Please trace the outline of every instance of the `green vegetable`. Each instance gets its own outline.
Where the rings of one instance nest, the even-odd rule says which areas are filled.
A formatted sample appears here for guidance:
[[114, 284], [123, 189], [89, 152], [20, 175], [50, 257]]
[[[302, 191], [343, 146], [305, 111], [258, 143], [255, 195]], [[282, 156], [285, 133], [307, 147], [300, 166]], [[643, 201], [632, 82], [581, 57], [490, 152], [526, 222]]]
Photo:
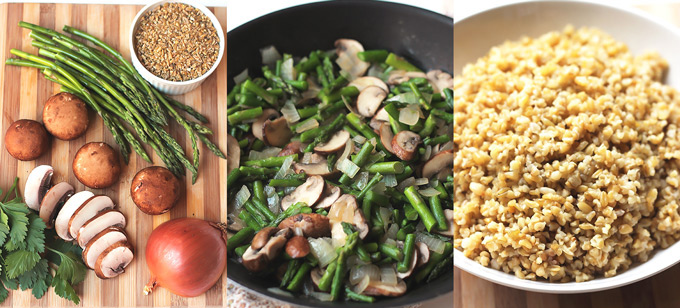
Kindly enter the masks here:
[[405, 189], [404, 193], [413, 207], [415, 208], [423, 222], [428, 232], [432, 230], [432, 228], [437, 222], [435, 218], [430, 210], [424, 202], [414, 186], [410, 186]]
[[422, 71], [407, 61], [403, 58], [398, 56], [393, 53], [389, 53], [385, 60], [385, 63], [395, 68], [400, 70], [421, 72], [419, 71]]

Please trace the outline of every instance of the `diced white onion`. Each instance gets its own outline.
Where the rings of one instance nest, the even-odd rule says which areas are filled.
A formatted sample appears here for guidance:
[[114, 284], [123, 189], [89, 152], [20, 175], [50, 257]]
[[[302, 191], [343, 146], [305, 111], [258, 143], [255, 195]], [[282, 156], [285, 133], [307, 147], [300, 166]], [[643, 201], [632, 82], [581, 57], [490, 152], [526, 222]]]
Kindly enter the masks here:
[[355, 142], [355, 143], [363, 145], [366, 140], [368, 140], [364, 137], [360, 135], [356, 135], [356, 136], [351, 139]]
[[398, 185], [396, 177], [394, 174], [386, 174], [383, 179], [383, 181], [386, 187], [394, 187]]
[[281, 77], [286, 80], [292, 80], [296, 78], [294, 78], [295, 70], [293, 64], [293, 58], [290, 58], [282, 62], [281, 69]]
[[296, 188], [297, 187], [285, 187], [284, 189], [284, 193], [287, 195], [293, 192]]
[[409, 104], [418, 104], [418, 99], [416, 95], [412, 92], [406, 92], [394, 96], [386, 100], [386, 102], [399, 102]]
[[[368, 142], [370, 142], [373, 146], [375, 150], [377, 143], [377, 139], [374, 137], [368, 140]], [[383, 151], [379, 152], [382, 153], [382, 152]]]
[[366, 276], [363, 276], [363, 277], [359, 282], [354, 288], [353, 290], [355, 293], [362, 294], [364, 291], [368, 286], [370, 282], [370, 277]]
[[407, 125], [414, 125], [418, 122], [419, 118], [419, 106], [414, 104], [401, 109], [399, 113], [399, 122], [403, 123]]
[[304, 236], [304, 234], [302, 228], [298, 227], [295, 227], [293, 230], [295, 235], [298, 236]]
[[239, 84], [243, 82], [249, 77], [248, 70], [247, 68], [233, 78], [235, 84]]
[[452, 150], [453, 148], [453, 142], [451, 141], [448, 142], [442, 145], [441, 146], [439, 150], [441, 153], [441, 151]]
[[399, 229], [398, 225], [396, 223], [392, 223], [385, 234], [385, 238], [388, 239], [396, 239], [397, 233]]
[[285, 177], [286, 175], [294, 173], [292, 172], [294, 171], [290, 168], [293, 162], [294, 161], [293, 156], [288, 156], [283, 162], [280, 168], [277, 172], [274, 177], [276, 179], [281, 179]]
[[348, 111], [352, 113], [357, 115], [358, 117], [363, 118], [363, 116], [357, 112], [354, 108], [351, 103], [351, 99], [346, 98], [345, 96], [341, 96], [341, 99], [343, 102]]
[[384, 72], [384, 71], [380, 65], [374, 65], [376, 64], [370, 66], [367, 72], [367, 75], [370, 76], [374, 77], [381, 78]]
[[365, 187], [369, 180], [369, 176], [368, 172], [365, 171], [360, 173], [356, 181], [357, 181], [356, 184], [359, 189], [363, 189]]
[[274, 214], [278, 214], [280, 210], [280, 198], [278, 194], [276, 192], [275, 188], [270, 186], [265, 186], [264, 190], [267, 197], [267, 203], [268, 207]]
[[429, 160], [432, 154], [432, 147], [431, 145], [427, 145], [425, 148], [425, 152], [423, 156], [421, 157], [421, 161], [425, 161]]
[[423, 231], [425, 230], [425, 226], [422, 220], [420, 220], [418, 224], [416, 226], [416, 231]]
[[[386, 155], [383, 151], [379, 151], [374, 154], [370, 155], [365, 164], [365, 165], [369, 166], [379, 161], [385, 157]], [[374, 138], [370, 139], [373, 140], [373, 139]]]
[[352, 153], [353, 149], [352, 141], [351, 140], [347, 140], [345, 147], [342, 154], [339, 156], [335, 167], [338, 168], [340, 163], [346, 159], [348, 159], [349, 155]]
[[307, 120], [306, 120], [296, 127], [296, 133], [301, 133], [305, 131], [313, 129], [319, 127], [319, 123], [316, 119], [312, 118], [311, 118]]
[[393, 246], [397, 246], [398, 248], [397, 241], [395, 239], [391, 238], [386, 238], [384, 241], [385, 244]]
[[290, 297], [294, 297], [293, 294], [287, 291], [285, 291], [277, 287], [270, 287], [272, 288], [268, 288], [267, 291], [271, 292], [271, 293], [283, 296]]
[[259, 160], [268, 158], [276, 156], [281, 150], [281, 148], [273, 147], [269, 147], [261, 151], [250, 150], [248, 157], [248, 160]]
[[431, 197], [436, 196], [440, 194], [440, 192], [434, 188], [430, 187], [427, 188], [422, 190], [419, 190], [419, 194], [423, 196], [424, 197]]
[[311, 158], [313, 154], [312, 152], [305, 152], [305, 153], [302, 158], [301, 163], [305, 164], [309, 164], [311, 160]]
[[444, 252], [445, 246], [447, 244], [443, 241], [437, 238], [428, 235], [422, 232], [417, 232], [416, 235], [416, 241], [424, 243], [431, 251], [441, 254]]
[[372, 190], [375, 193], [379, 194], [383, 194], [384, 195], [386, 188], [385, 183], [383, 182], [378, 182], [374, 187]]
[[379, 215], [380, 215], [384, 223], [385, 228], [387, 228], [388, 225], [391, 221], [392, 223], [391, 216], [392, 212], [388, 209], [390, 208], [383, 207], [380, 207], [379, 211]]
[[401, 191], [410, 186], [416, 185], [415, 184], [415, 178], [413, 177], [409, 177], [401, 182], [397, 187], [397, 189]]
[[337, 253], [331, 244], [323, 238], [308, 238], [309, 243], [311, 251], [314, 256], [319, 262], [320, 267], [324, 268], [329, 264], [337, 257]]
[[288, 100], [283, 106], [281, 110], [281, 113], [288, 123], [295, 123], [300, 120], [300, 116], [292, 101], [293, 100]]
[[269, 66], [275, 64], [277, 60], [281, 59], [281, 55], [280, 54], [274, 46], [269, 46], [261, 49], [260, 50], [262, 57], [262, 63]]
[[396, 272], [394, 268], [390, 266], [391, 267], [382, 267], [381, 270], [381, 282], [387, 285], [393, 286], [398, 284]]
[[361, 168], [351, 161], [349, 159], [345, 158], [338, 164], [337, 169], [344, 173], [346, 175], [353, 179], [356, 174], [357, 174], [360, 169]]
[[322, 292], [310, 292], [308, 295], [312, 297], [318, 299], [316, 300], [327, 302], [332, 301], [332, 297], [331, 294]]
[[429, 183], [429, 179], [425, 178], [416, 178], [414, 184], [419, 186], [428, 184]]
[[234, 208], [236, 209], [240, 209], [246, 201], [250, 198], [251, 194], [247, 187], [244, 184], [239, 191], [237, 193], [235, 197], [235, 203]]

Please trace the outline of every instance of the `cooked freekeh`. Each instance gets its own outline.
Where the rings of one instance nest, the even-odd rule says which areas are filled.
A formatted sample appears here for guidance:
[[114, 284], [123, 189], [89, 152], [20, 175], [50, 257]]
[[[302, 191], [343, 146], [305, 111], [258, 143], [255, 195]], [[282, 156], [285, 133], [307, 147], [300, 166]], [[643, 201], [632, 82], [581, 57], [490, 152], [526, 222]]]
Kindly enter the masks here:
[[624, 44], [595, 29], [575, 29], [568, 26], [561, 32], [550, 32], [536, 39], [524, 38], [492, 48], [487, 55], [464, 68], [462, 75], [454, 77], [454, 247], [481, 264], [527, 279], [546, 279], [552, 281], [587, 281], [601, 276], [610, 277], [626, 269], [634, 262], [645, 262], [654, 249], [668, 247], [680, 237], [680, 217], [678, 213], [680, 154], [680, 97], [677, 91], [661, 82], [668, 64], [656, 53], [633, 56]]

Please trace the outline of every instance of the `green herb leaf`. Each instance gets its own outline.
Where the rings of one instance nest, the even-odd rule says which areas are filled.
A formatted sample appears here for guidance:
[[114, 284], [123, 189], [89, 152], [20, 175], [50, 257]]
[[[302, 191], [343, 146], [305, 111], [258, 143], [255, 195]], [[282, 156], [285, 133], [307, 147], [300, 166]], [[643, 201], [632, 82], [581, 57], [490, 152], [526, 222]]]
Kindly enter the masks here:
[[0, 282], [0, 303], [5, 301], [7, 298], [9, 294], [9, 292]]
[[23, 273], [30, 270], [37, 264], [40, 259], [40, 255], [38, 253], [24, 250], [18, 250], [8, 254], [5, 260], [5, 265], [7, 277], [11, 279], [17, 277]]
[[80, 300], [76, 292], [70, 284], [66, 281], [60, 278], [55, 276], [52, 280], [52, 284], [51, 284], [54, 288], [54, 292], [59, 296], [65, 299], [69, 300], [73, 302], [77, 305], [79, 304]]
[[45, 235], [44, 231], [46, 228], [44, 221], [37, 215], [32, 212], [29, 216], [30, 223], [25, 241], [25, 245], [27, 250], [34, 252], [43, 253], [45, 246]]
[[35, 267], [31, 270], [19, 275], [18, 279], [21, 290], [31, 289], [34, 296], [39, 299], [44, 295], [48, 288], [51, 282], [52, 277], [49, 271], [48, 263], [46, 259], [41, 259]]
[[86, 273], [86, 269], [83, 263], [79, 261], [79, 258], [72, 252], [63, 253], [56, 250], [51, 249], [49, 250], [56, 253], [61, 257], [61, 262], [56, 272], [55, 277], [59, 277], [59, 278], [69, 282], [74, 285], [79, 283], [83, 281], [85, 277]]
[[28, 230], [29, 220], [27, 215], [30, 210], [24, 204], [14, 203], [6, 203], [4, 204], [0, 203], [0, 205], [4, 212], [8, 217], [10, 231], [9, 234], [10, 241], [5, 244], [5, 248], [10, 251], [17, 249], [25, 239]]

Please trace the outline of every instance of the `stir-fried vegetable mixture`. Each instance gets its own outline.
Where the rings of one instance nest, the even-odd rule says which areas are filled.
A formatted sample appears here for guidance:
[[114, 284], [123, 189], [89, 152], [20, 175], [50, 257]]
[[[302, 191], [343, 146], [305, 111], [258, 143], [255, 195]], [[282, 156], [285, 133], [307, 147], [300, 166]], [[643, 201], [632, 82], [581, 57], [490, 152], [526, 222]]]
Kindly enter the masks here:
[[453, 160], [452, 121], [453, 97], [451, 75], [438, 70], [425, 73], [404, 59], [385, 50], [365, 50], [359, 42], [349, 39], [340, 39], [335, 42], [336, 49], [326, 52], [318, 50], [299, 60], [288, 54], [281, 56], [273, 46], [263, 49], [262, 77], [253, 78], [245, 71], [235, 78], [235, 84], [228, 96], [228, 181], [230, 205], [228, 251], [250, 271], [275, 276], [280, 280], [280, 288], [270, 288], [275, 293], [302, 293], [324, 301], [348, 300], [373, 302], [376, 296], [399, 296], [407, 292], [407, 287], [428, 282], [449, 271], [452, 265], [452, 166]]

